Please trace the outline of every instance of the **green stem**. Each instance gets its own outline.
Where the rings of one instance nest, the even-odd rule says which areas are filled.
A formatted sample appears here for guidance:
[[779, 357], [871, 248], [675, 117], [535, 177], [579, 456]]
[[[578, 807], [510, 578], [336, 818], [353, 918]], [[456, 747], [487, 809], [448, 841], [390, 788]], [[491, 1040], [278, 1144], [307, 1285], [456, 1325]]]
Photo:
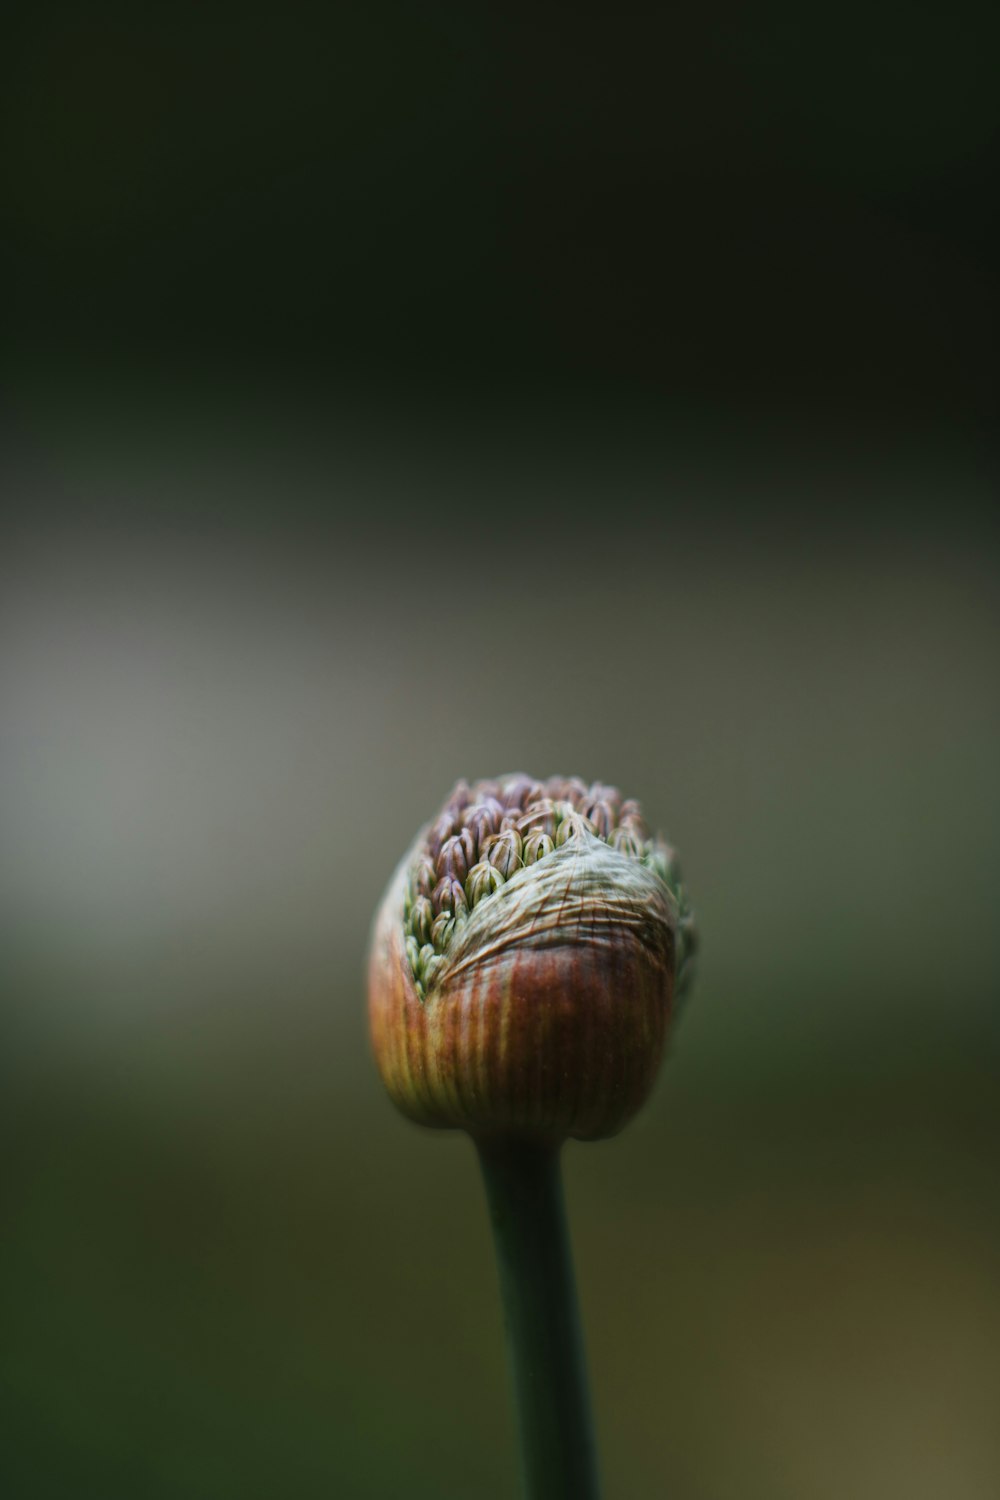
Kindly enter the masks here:
[[598, 1483], [584, 1358], [557, 1148], [520, 1143], [477, 1142], [484, 1179], [498, 1260], [509, 1356], [519, 1418], [524, 1493], [528, 1500], [598, 1500]]

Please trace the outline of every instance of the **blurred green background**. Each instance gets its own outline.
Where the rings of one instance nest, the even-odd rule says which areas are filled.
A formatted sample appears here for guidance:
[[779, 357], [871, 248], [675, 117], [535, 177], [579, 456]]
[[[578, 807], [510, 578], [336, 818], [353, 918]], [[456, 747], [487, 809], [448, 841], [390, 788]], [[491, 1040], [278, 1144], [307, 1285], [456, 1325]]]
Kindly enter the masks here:
[[996, 17], [984, 7], [760, 8], [648, 16], [379, 6], [306, 15], [52, 7], [23, 15], [12, 38], [1, 163], [10, 320], [2, 358], [4, 543], [0, 557], [0, 831], [2, 896], [0, 1481], [12, 1497], [483, 1497], [516, 1493], [516, 1463], [492, 1252], [473, 1152], [462, 1138], [419, 1131], [392, 1113], [367, 1052], [363, 975], [370, 917], [399, 855], [459, 775], [559, 772], [617, 781], [678, 844], [701, 923], [701, 967], [653, 1102], [620, 1140], [566, 1150], [567, 1181], [607, 1493], [622, 1500], [991, 1500], [1000, 1487], [1000, 1203], [997, 1196], [999, 623], [992, 387], [998, 245], [988, 206], [997, 105], [989, 64]]

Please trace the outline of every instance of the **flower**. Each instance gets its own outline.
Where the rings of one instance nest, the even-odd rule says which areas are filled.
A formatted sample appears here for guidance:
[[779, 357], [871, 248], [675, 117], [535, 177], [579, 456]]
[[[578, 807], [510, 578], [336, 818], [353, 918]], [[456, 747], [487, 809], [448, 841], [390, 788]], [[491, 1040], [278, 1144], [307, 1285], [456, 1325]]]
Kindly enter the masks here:
[[650, 837], [637, 802], [623, 800], [614, 787], [557, 777], [541, 783], [523, 775], [456, 786], [438, 816], [421, 831], [390, 883], [376, 919], [369, 966], [369, 1014], [375, 1056], [389, 1094], [404, 1113], [424, 1124], [465, 1129], [480, 1138], [503, 1135], [553, 1141], [614, 1135], [641, 1106], [653, 1086], [678, 992], [688, 976], [696, 937], [676, 854], [664, 840]]

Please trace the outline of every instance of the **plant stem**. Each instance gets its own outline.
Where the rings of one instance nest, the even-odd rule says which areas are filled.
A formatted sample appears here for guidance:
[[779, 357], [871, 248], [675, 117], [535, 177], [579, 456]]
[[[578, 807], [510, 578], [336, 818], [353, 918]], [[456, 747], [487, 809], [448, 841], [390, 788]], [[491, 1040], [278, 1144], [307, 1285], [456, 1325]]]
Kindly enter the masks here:
[[498, 1262], [509, 1357], [520, 1428], [523, 1487], [527, 1500], [597, 1500], [598, 1485], [585, 1364], [562, 1189], [558, 1148], [525, 1143], [478, 1141], [477, 1145], [483, 1172]]

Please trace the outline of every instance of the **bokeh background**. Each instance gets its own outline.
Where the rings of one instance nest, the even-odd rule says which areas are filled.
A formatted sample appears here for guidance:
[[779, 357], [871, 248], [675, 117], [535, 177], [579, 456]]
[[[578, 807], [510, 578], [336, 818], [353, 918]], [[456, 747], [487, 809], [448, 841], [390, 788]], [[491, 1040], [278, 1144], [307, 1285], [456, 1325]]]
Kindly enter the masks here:
[[363, 974], [370, 917], [397, 858], [456, 778], [514, 770], [608, 778], [639, 798], [681, 849], [704, 937], [698, 977], [653, 1102], [620, 1140], [566, 1150], [567, 1182], [608, 1496], [692, 1500], [992, 1500], [1000, 1488], [1000, 1203], [997, 1196], [999, 619], [993, 385], [998, 310], [994, 178], [996, 13], [982, 5], [796, 7], [777, 3], [649, 15], [637, 9], [370, 5], [313, 12], [51, 6], [24, 10], [6, 45], [0, 199], [8, 308], [3, 353], [0, 814], [2, 900], [0, 1480], [13, 1499], [272, 1500], [273, 1496], [501, 1500], [517, 1487], [498, 1298], [484, 1205], [469, 1143], [408, 1126], [384, 1100], [367, 1048]]

